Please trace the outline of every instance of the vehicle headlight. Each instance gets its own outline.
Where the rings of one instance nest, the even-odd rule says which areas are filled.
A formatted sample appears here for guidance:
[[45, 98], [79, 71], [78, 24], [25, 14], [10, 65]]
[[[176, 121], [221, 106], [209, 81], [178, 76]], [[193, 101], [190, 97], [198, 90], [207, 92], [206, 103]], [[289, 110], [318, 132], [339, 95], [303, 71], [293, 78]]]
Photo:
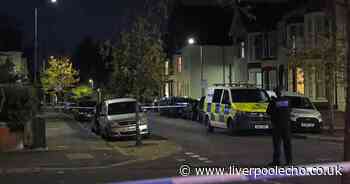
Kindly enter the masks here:
[[108, 125], [112, 128], [117, 127], [119, 127], [119, 123], [118, 122], [110, 121]]
[[295, 120], [296, 119], [298, 118], [297, 114], [293, 113], [290, 114], [291, 119]]
[[322, 117], [321, 113], [318, 113], [316, 116], [317, 119], [321, 121], [322, 121]]

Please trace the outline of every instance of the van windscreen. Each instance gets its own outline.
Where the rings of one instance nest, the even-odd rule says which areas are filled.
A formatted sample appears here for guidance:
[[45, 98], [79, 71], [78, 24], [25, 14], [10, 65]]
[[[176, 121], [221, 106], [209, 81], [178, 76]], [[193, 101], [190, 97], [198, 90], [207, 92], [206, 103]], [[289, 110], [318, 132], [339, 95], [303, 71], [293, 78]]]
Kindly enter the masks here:
[[108, 107], [108, 115], [113, 115], [126, 114], [135, 113], [136, 109], [136, 102], [120, 102], [118, 103], [109, 104]]
[[269, 102], [269, 99], [267, 95], [263, 90], [251, 89], [233, 89], [232, 91], [231, 89], [232, 101], [235, 102], [242, 103], [246, 102], [255, 103], [265, 103]]

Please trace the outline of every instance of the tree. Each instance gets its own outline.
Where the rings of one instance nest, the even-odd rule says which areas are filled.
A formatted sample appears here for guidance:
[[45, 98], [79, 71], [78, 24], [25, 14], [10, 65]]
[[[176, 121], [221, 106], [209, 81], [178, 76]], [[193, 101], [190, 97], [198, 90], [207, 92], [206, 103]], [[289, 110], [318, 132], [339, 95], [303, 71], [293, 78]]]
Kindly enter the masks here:
[[74, 94], [73, 98], [77, 100], [85, 97], [91, 96], [93, 93], [94, 92], [92, 88], [86, 85], [81, 85], [77, 87], [72, 89], [72, 93]]
[[162, 84], [163, 70], [164, 63], [166, 59], [161, 42], [154, 34], [152, 25], [144, 18], [139, 17], [136, 20], [130, 32], [125, 32], [121, 34], [121, 41], [114, 51], [114, 61], [115, 71], [113, 77], [113, 87], [118, 95], [121, 96], [131, 95], [143, 101], [149, 98], [151, 98], [157, 95]]
[[15, 65], [10, 61], [8, 59], [5, 63], [0, 65], [0, 83], [7, 83], [14, 82], [15, 80], [16, 74], [14, 70]]
[[46, 93], [53, 94], [57, 94], [62, 95], [77, 84], [79, 81], [78, 75], [79, 75], [78, 71], [74, 69], [72, 64], [69, 59], [70, 58], [64, 57], [60, 58], [50, 58], [48, 63], [48, 67], [47, 70], [42, 73], [41, 77], [41, 81], [43, 88]]
[[234, 43], [235, 43], [240, 39], [245, 37], [247, 33], [247, 31], [243, 22], [243, 18], [245, 17], [249, 19], [250, 20], [256, 20], [256, 17], [248, 11], [250, 11], [250, 6], [242, 6], [240, 3], [242, 2], [239, 0], [217, 0], [219, 4], [224, 5], [222, 6], [230, 7], [232, 10], [234, 14], [233, 14], [231, 26], [229, 35], [233, 38]]
[[26, 86], [21, 83], [17, 83], [18, 75], [15, 70], [14, 65], [11, 61], [7, 60], [5, 63], [0, 65], [0, 121], [6, 122], [12, 131], [23, 130], [24, 124], [30, 120], [36, 113], [38, 109], [38, 97], [36, 89], [31, 86]]
[[109, 84], [111, 76], [114, 70], [113, 59], [113, 52], [114, 46], [111, 41], [107, 40], [105, 41], [100, 43], [99, 46], [99, 53], [101, 64], [98, 65], [100, 65], [100, 69], [99, 76], [101, 76], [102, 77], [97, 77], [98, 83], [100, 83], [100, 85], [105, 86]]

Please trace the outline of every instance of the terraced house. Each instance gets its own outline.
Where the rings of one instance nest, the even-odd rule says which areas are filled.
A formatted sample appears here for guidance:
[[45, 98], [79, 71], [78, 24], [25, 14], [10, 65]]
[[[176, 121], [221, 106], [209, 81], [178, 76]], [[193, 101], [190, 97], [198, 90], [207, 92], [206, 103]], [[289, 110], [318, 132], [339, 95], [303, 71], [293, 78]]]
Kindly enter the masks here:
[[[261, 88], [271, 90], [279, 86], [288, 91], [292, 91], [307, 96], [318, 105], [327, 105], [329, 98], [338, 110], [345, 110], [345, 82], [346, 78], [344, 70], [345, 58], [345, 21], [344, 0], [337, 0], [335, 4], [326, 0], [314, 0], [302, 1], [297, 0], [285, 2], [265, 4], [242, 4], [242, 6], [251, 6], [251, 12], [257, 19], [251, 20], [243, 17], [240, 25], [231, 25], [232, 28], [242, 30], [236, 42], [232, 42], [231, 38], [227, 38], [228, 42], [209, 47], [206, 43], [191, 47], [184, 45], [173, 58], [172, 65], [176, 72], [172, 76], [173, 84], [172, 95], [187, 96], [198, 98], [202, 87], [213, 83], [246, 80]], [[219, 29], [223, 35], [228, 35], [230, 31], [223, 18], [222, 23], [225, 28]], [[336, 32], [337, 46], [332, 48], [332, 32]], [[200, 62], [200, 46], [205, 49], [204, 62]], [[203, 83], [200, 76], [201, 63], [204, 64]], [[208, 20], [208, 27], [216, 26]], [[336, 11], [331, 11], [334, 4]], [[203, 28], [203, 32], [208, 32]], [[335, 47], [336, 51], [331, 50]]]

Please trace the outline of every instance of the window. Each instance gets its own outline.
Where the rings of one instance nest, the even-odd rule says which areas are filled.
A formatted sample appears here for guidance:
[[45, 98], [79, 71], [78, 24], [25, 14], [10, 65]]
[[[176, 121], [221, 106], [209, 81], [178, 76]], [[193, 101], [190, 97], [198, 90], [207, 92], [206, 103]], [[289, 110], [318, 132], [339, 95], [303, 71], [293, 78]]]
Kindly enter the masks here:
[[177, 59], [177, 72], [180, 73], [182, 72], [182, 65], [183, 61], [182, 60], [182, 56], [179, 56]]
[[231, 89], [232, 101], [235, 102], [246, 102], [244, 103], [255, 102], [259, 103], [262, 102], [268, 102], [269, 100], [269, 98], [266, 92], [262, 90], [250, 89], [233, 89], [232, 91]]
[[165, 96], [168, 97], [169, 97], [169, 96], [170, 92], [169, 94], [170, 88], [170, 86], [168, 82], [165, 84]]
[[292, 109], [293, 108], [308, 109], [315, 109], [314, 105], [312, 104], [308, 98], [302, 97], [287, 97], [289, 100], [291, 104]]
[[302, 68], [297, 68], [296, 71], [297, 88], [297, 92], [300, 94], [304, 94], [305, 92], [305, 85], [304, 72]]
[[257, 72], [256, 75], [256, 84], [258, 88], [262, 88], [262, 73], [261, 72]]
[[220, 103], [223, 90], [221, 89], [216, 89], [214, 90], [214, 94], [213, 98], [212, 103]]
[[278, 41], [277, 32], [273, 31], [275, 32], [270, 32], [269, 35], [269, 40], [270, 44], [269, 53], [270, 55], [268, 56], [272, 57], [276, 57], [277, 55], [277, 47], [278, 43], [277, 45]]
[[303, 38], [304, 36], [304, 28], [303, 24], [299, 24], [301, 25], [298, 25], [298, 29], [297, 34], [298, 37]]
[[312, 29], [312, 20], [310, 19], [308, 19], [307, 24], [308, 28], [307, 32], [310, 34], [312, 34], [313, 30]]
[[286, 47], [287, 45], [286, 46], [287, 42], [287, 35], [286, 30], [283, 26], [283, 28], [281, 28], [280, 35], [280, 40], [279, 41], [282, 45], [282, 46]]
[[292, 35], [292, 49], [296, 49], [296, 36], [294, 35]]
[[263, 35], [259, 35], [255, 37], [255, 43], [254, 41], [255, 47], [255, 59], [262, 59], [263, 55]]
[[326, 94], [325, 93], [325, 83], [324, 85], [325, 79], [325, 69], [322, 67], [321, 67], [316, 70], [315, 69], [316, 90], [316, 98], [320, 99], [325, 98]]
[[241, 42], [240, 48], [241, 52], [241, 58], [245, 58], [245, 42]]
[[223, 96], [222, 104], [230, 104], [230, 100], [229, 93], [227, 90], [225, 90]]
[[312, 21], [313, 20], [309, 18], [308, 20], [307, 18], [307, 36], [306, 34], [307, 46], [309, 47], [313, 47], [312, 39], [314, 35], [313, 34]]
[[109, 104], [108, 107], [108, 115], [113, 115], [126, 114], [135, 113], [136, 111], [136, 102], [119, 102], [121, 103], [117, 103]]
[[165, 75], [169, 75], [169, 63], [167, 60], [165, 63]]
[[254, 38], [256, 38], [252, 35], [249, 35], [248, 40], [248, 58], [250, 61], [254, 61], [255, 59], [255, 49]]
[[314, 37], [315, 41], [315, 46], [317, 47], [319, 43], [319, 38], [320, 40], [319, 36], [323, 33], [323, 17], [319, 16], [317, 18], [316, 16], [315, 27]]
[[262, 88], [262, 74], [260, 69], [256, 70], [258, 69], [250, 69], [249, 72], [249, 82], [256, 85], [258, 88]]

